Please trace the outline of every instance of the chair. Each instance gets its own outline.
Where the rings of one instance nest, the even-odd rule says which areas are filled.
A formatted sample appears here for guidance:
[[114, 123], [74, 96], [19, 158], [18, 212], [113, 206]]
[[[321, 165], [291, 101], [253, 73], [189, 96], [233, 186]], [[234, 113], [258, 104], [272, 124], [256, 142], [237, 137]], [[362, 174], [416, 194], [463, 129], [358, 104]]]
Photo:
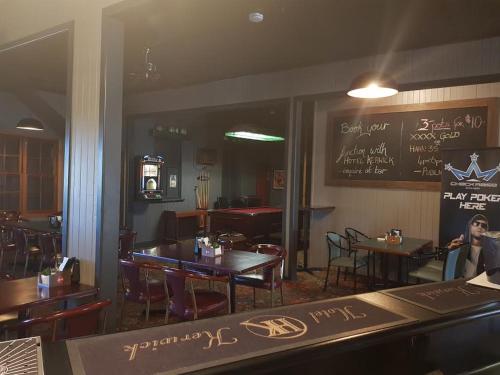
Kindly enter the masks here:
[[363, 240], [371, 239], [370, 238], [370, 237], [359, 231], [351, 227], [347, 227], [346, 229], [345, 227], [345, 234], [351, 244], [359, 242]]
[[52, 233], [53, 244], [56, 256], [57, 258], [57, 255], [62, 255], [62, 234], [60, 233]]
[[239, 275], [234, 278], [235, 284], [254, 288], [253, 289], [253, 296], [254, 308], [256, 299], [255, 290], [256, 288], [268, 290], [271, 292], [271, 307], [274, 307], [274, 289], [279, 288], [280, 290], [281, 304], [284, 305], [282, 283], [284, 264], [286, 256], [286, 250], [280, 246], [272, 244], [259, 244], [254, 246], [249, 250], [258, 253], [278, 256], [280, 258], [272, 264], [263, 268], [261, 273], [250, 274], [246, 275]]
[[[23, 277], [26, 277], [29, 260], [31, 256], [38, 256], [41, 252], [40, 248], [29, 243], [28, 235], [27, 231], [21, 228], [16, 228], [14, 231], [15, 242], [16, 246], [16, 253], [14, 259], [14, 265], [12, 273], [15, 275], [16, 264], [18, 255], [24, 256], [25, 260], [24, 270]], [[40, 271], [42, 265], [43, 257], [40, 256], [40, 263], [38, 267]]]
[[56, 258], [57, 252], [55, 246], [55, 241], [53, 233], [43, 233], [38, 235], [38, 243], [40, 251], [40, 258], [39, 271], [40, 273], [43, 266], [55, 267], [56, 262]]
[[119, 240], [119, 259], [130, 259], [133, 251], [135, 247], [135, 241], [138, 233], [127, 228], [122, 228], [124, 229], [120, 229]]
[[[50, 336], [46, 335], [41, 337], [45, 341], [54, 341], [71, 338], [91, 335], [99, 332], [100, 315], [102, 310], [111, 304], [111, 300], [107, 299], [82, 305], [72, 309], [54, 312], [47, 315], [28, 319], [20, 322], [17, 326], [18, 331], [22, 332], [26, 331], [27, 337], [33, 335], [32, 331], [34, 327], [42, 325], [50, 325]], [[105, 312], [102, 327], [102, 333], [105, 329], [106, 319], [106, 313]], [[60, 322], [64, 322], [64, 324], [57, 324]]]
[[[357, 269], [368, 265], [368, 256], [359, 256], [357, 251], [352, 249], [348, 238], [334, 232], [327, 232], [326, 237], [329, 254], [328, 257], [328, 265], [323, 290], [326, 291], [328, 282], [330, 269], [332, 265], [337, 267], [337, 274], [336, 285], [339, 286], [339, 279], [341, 268], [353, 268], [354, 286], [354, 290], [356, 290], [357, 284], [357, 279], [356, 277]], [[348, 245], [346, 248], [344, 244]]]
[[[165, 323], [168, 323], [170, 312], [184, 320], [194, 320], [215, 314], [221, 311], [226, 311], [230, 314], [230, 288], [228, 276], [215, 276], [178, 269], [172, 268], [164, 268], [167, 286], [171, 287], [167, 289], [167, 307], [165, 317]], [[197, 280], [213, 282], [225, 282], [227, 290], [226, 294], [211, 290], [206, 290], [194, 289], [193, 280]], [[188, 291], [186, 291], [186, 281], [188, 284]]]
[[[438, 248], [444, 255], [444, 261], [433, 260], [411, 272], [408, 275], [416, 278], [418, 283], [421, 280], [434, 282], [451, 280], [462, 277], [464, 271], [466, 259], [470, 248], [469, 244], [464, 244], [454, 249]], [[441, 267], [438, 266], [442, 263]]]
[[[122, 283], [123, 293], [122, 301], [121, 322], [123, 318], [125, 306], [125, 301], [146, 305], [146, 322], [149, 322], [150, 304], [162, 301], [167, 300], [167, 290], [164, 281], [155, 280], [151, 278], [150, 271], [154, 270], [159, 271], [163, 270], [162, 266], [146, 263], [138, 263], [130, 260], [120, 259], [120, 263]], [[141, 277], [141, 269], [144, 270], [144, 277]]]
[[[351, 227], [347, 227], [345, 230], [345, 234], [348, 239], [349, 243], [352, 249], [352, 245], [356, 243], [361, 241], [370, 239], [370, 237], [360, 231], [355, 229]], [[375, 254], [373, 254], [369, 251], [358, 250], [358, 256], [362, 256], [366, 255], [368, 264], [367, 265], [367, 277], [370, 278], [370, 269], [369, 264], [372, 257], [374, 258]], [[375, 260], [373, 260], [373, 277], [375, 277]]]
[[15, 275], [10, 275], [8, 272], [4, 272], [4, 262], [8, 253], [14, 254], [14, 257], [17, 252], [16, 244], [13, 239], [12, 231], [8, 228], [2, 228], [0, 239], [0, 279], [7, 279]]

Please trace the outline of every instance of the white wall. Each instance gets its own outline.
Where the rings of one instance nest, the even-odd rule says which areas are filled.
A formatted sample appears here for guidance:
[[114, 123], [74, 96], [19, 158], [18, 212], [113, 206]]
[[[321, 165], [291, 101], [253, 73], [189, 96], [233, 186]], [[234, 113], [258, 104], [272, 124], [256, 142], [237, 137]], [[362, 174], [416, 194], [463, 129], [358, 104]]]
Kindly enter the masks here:
[[[345, 227], [354, 227], [371, 236], [383, 233], [389, 228], [401, 228], [405, 235], [420, 238], [431, 239], [438, 245], [440, 192], [415, 191], [400, 189], [362, 188], [329, 186], [325, 186], [325, 160], [327, 112], [342, 109], [355, 108], [360, 106], [360, 100], [350, 100], [326, 100], [318, 101], [315, 115], [313, 147], [312, 198], [312, 206], [333, 205], [337, 208], [331, 214], [314, 216], [311, 225], [311, 236], [310, 267], [326, 266], [327, 252], [325, 237], [326, 231], [331, 230], [343, 233]], [[362, 103], [367, 106], [376, 106], [441, 102], [453, 100], [500, 97], [500, 83], [496, 83], [431, 89], [402, 92], [392, 97]]]

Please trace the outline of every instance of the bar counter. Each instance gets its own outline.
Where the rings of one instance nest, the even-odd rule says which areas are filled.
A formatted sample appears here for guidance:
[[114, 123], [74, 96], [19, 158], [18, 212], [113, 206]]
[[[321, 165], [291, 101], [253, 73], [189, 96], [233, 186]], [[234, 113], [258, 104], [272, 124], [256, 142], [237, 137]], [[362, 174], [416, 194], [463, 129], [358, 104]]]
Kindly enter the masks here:
[[165, 374], [186, 373], [209, 374], [239, 373], [328, 374], [334, 373], [363, 374], [425, 374], [438, 369], [445, 374], [466, 372], [488, 367], [494, 371], [500, 371], [500, 292], [490, 289], [473, 287], [460, 280], [455, 280], [346, 297], [251, 311], [214, 318], [80, 339], [43, 345], [45, 372], [49, 374]]

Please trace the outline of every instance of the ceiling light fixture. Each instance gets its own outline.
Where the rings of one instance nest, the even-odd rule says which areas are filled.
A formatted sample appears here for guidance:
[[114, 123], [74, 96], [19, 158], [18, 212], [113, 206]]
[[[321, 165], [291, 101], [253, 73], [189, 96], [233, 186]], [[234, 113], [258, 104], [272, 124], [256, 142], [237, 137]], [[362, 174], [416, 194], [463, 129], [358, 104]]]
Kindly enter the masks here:
[[225, 136], [229, 138], [234, 138], [251, 140], [269, 142], [281, 142], [285, 139], [281, 136], [269, 134], [266, 130], [257, 129], [251, 125], [239, 125], [225, 132]]
[[263, 13], [257, 12], [251, 12], [248, 17], [249, 21], [253, 23], [260, 23], [264, 20], [264, 16]]
[[368, 72], [369, 73], [364, 73], [356, 77], [353, 81], [347, 95], [358, 98], [365, 98], [369, 99], [386, 97], [394, 95], [398, 93], [398, 88], [396, 82], [389, 76], [378, 73]]
[[25, 118], [20, 120], [16, 126], [16, 129], [28, 130], [39, 131], [43, 131], [44, 127], [42, 123], [38, 120], [33, 118]]
[[152, 50], [148, 46], [144, 50], [144, 63], [143, 67], [144, 71], [140, 73], [133, 72], [128, 75], [133, 79], [142, 79], [146, 81], [150, 81], [151, 82], [159, 80], [160, 74], [156, 65], [151, 60], [151, 54]]

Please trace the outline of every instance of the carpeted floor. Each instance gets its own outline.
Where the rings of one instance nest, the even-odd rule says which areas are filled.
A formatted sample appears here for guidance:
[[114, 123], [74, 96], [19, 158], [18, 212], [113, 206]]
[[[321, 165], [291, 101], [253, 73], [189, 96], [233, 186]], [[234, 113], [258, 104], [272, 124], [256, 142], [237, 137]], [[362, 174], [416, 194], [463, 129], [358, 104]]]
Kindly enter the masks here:
[[[339, 287], [335, 287], [336, 276], [336, 272], [331, 272], [329, 285], [326, 291], [323, 293], [323, 287], [325, 271], [314, 271], [313, 274], [305, 272], [299, 272], [297, 281], [291, 281], [285, 280], [283, 285], [284, 305], [303, 303], [316, 300], [332, 298], [354, 294], [353, 289], [353, 278], [350, 273], [345, 281], [343, 271], [340, 280]], [[164, 325], [164, 303], [155, 304], [151, 306], [151, 311], [158, 310], [150, 314], [149, 322], [145, 322], [144, 306], [128, 302], [126, 302], [123, 321], [120, 325], [120, 314], [118, 314], [117, 327], [121, 330], [131, 330], [160, 325]], [[237, 286], [236, 291], [236, 313], [253, 309], [253, 295], [252, 288]], [[270, 308], [270, 292], [265, 290], [257, 290], [256, 293], [256, 309]], [[363, 293], [368, 291], [365, 275], [358, 275], [357, 288], [356, 293]], [[275, 306], [279, 306], [280, 302], [279, 291], [275, 293]], [[222, 292], [226, 289], [223, 283], [213, 287]], [[170, 317], [169, 324], [174, 324], [180, 320], [174, 317]], [[195, 287], [207, 288], [206, 282]], [[118, 309], [119, 313], [122, 307], [120, 302]], [[121, 286], [119, 293], [121, 295]], [[121, 301], [121, 296], [118, 300]]]

